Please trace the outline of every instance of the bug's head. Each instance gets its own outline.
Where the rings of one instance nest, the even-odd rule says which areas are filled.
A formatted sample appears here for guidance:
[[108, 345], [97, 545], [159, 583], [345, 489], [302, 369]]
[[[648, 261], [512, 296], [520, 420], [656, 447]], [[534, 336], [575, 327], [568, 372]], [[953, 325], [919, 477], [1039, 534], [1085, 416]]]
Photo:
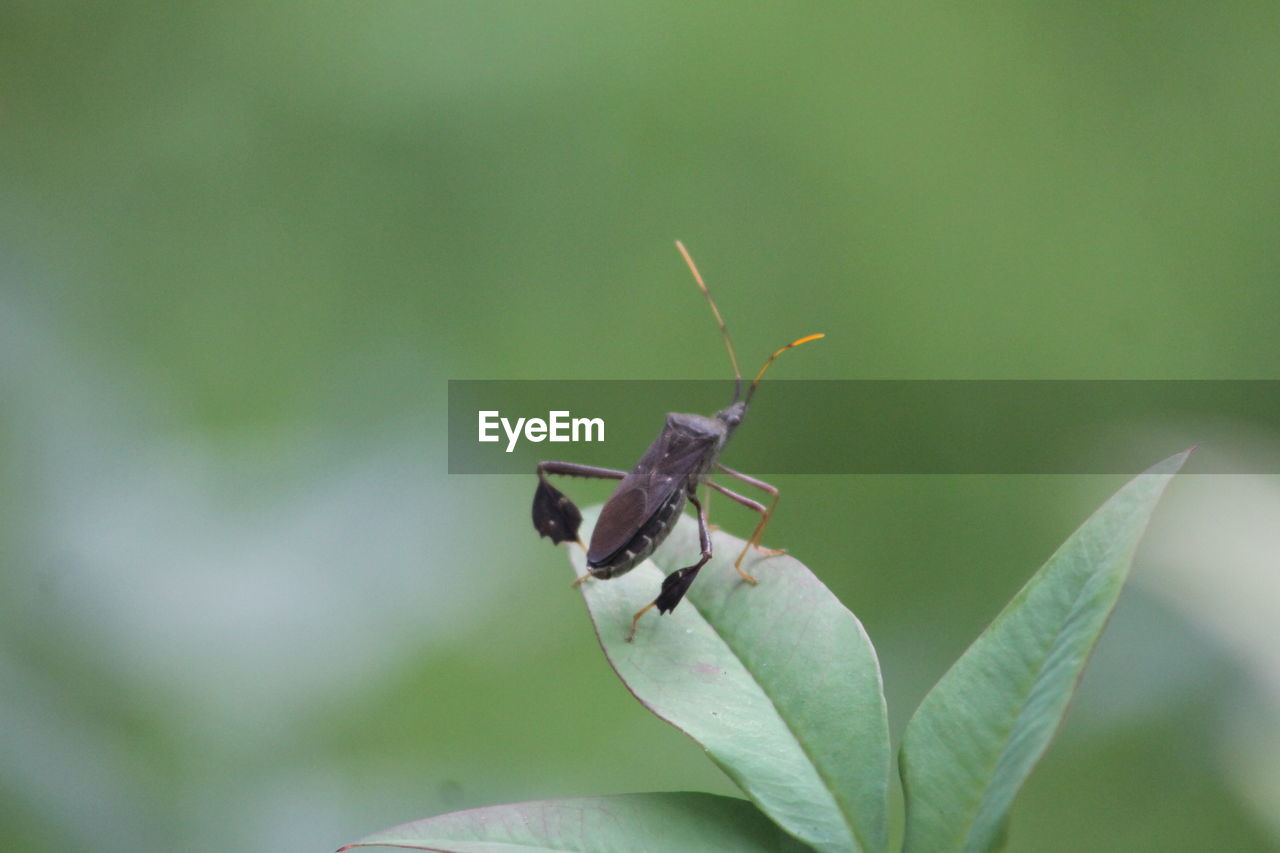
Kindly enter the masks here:
[[747, 408], [747, 402], [744, 400], [738, 400], [716, 413], [715, 418], [726, 426], [727, 432], [731, 433], [742, 421]]

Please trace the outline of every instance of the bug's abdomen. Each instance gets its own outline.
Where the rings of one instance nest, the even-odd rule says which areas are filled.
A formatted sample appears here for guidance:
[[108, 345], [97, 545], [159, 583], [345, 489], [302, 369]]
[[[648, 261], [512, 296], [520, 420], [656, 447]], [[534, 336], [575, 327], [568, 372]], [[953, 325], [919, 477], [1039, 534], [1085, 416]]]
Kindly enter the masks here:
[[649, 557], [671, 532], [687, 500], [687, 492], [682, 488], [675, 491], [665, 504], [649, 518], [623, 547], [603, 560], [597, 562], [588, 560], [587, 566], [593, 576], [603, 579], [613, 578], [624, 574]]

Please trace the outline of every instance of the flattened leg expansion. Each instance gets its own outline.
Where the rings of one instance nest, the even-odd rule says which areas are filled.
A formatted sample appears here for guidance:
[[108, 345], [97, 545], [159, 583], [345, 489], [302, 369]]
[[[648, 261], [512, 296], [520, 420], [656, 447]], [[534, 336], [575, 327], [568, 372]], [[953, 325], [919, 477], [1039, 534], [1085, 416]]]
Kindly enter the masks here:
[[572, 540], [582, 545], [578, 532], [582, 519], [581, 513], [569, 498], [547, 481], [546, 474], [602, 479], [623, 479], [625, 472], [610, 469], [564, 462], [544, 461], [537, 465], [538, 481], [532, 507], [532, 519], [535, 529], [544, 537], [550, 537], [555, 544]]
[[698, 562], [690, 566], [682, 568], [668, 575], [664, 580], [658, 597], [635, 614], [632, 627], [626, 638], [626, 642], [631, 642], [635, 636], [639, 619], [647, 612], [656, 606], [660, 613], [670, 613], [678, 605], [695, 579], [699, 571], [712, 557], [712, 547], [705, 509], [697, 497], [695, 487], [690, 487], [688, 499], [694, 506], [698, 513], [699, 533], [701, 552]]

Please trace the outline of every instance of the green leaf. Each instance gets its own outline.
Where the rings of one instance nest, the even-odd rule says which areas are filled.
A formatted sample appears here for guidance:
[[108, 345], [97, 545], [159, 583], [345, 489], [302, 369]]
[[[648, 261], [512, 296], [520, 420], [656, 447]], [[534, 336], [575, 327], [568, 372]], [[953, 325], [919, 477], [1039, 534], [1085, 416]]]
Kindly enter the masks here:
[[900, 758], [906, 806], [906, 852], [989, 851], [1001, 843], [1012, 801], [1057, 730], [1088, 659], [1119, 596], [1140, 539], [1163, 490], [1188, 457], [1189, 450], [1165, 460], [1128, 483], [1088, 519], [1043, 566], [926, 696], [905, 730]]
[[807, 849], [775, 826], [748, 801], [704, 793], [651, 793], [526, 802], [461, 811], [398, 826], [367, 837], [343, 848], [386, 846], [453, 853], [561, 853], [568, 851], [626, 853], [630, 851], [760, 851], [802, 851]]
[[[712, 532], [715, 557], [702, 569], [687, 597], [671, 614], [659, 616], [655, 608], [642, 619], [634, 642], [625, 642], [634, 613], [657, 596], [664, 573], [696, 561], [699, 551], [696, 520], [685, 515], [654, 558], [621, 577], [580, 584], [601, 644], [614, 669], [644, 706], [692, 737], [762, 810], [791, 834], [820, 850], [880, 852], [886, 847], [890, 752], [885, 703], [877, 658], [862, 625], [804, 565], [789, 556], [748, 555], [743, 567], [761, 581], [754, 586], [742, 580], [732, 565], [745, 542], [718, 531]], [[569, 547], [577, 575], [585, 573], [585, 555], [579, 546]], [[585, 512], [584, 540], [599, 514], [599, 507]]]

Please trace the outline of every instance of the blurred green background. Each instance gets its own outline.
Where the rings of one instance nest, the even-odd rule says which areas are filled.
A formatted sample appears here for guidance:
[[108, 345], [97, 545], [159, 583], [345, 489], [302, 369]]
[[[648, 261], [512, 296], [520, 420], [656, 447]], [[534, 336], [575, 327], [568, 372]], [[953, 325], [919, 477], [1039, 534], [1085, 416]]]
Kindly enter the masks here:
[[[523, 799], [641, 790], [734, 790], [694, 746], [634, 703], [602, 659], [562, 553], [534, 534], [527, 514], [534, 478], [447, 475], [445, 392], [448, 378], [725, 378], [722, 345], [671, 243], [686, 240], [712, 286], [748, 367], [789, 338], [820, 328], [828, 338], [783, 360], [774, 378], [1276, 378], [1280, 357], [1280, 89], [1280, 19], [1268, 4], [1134, 3], [973, 7], [698, 3], [101, 3], [18, 0], [0, 8], [0, 824], [13, 850], [328, 850], [378, 828], [448, 810]], [[1060, 737], [1015, 808], [1010, 850], [1267, 850], [1280, 840], [1280, 485], [1271, 478], [1197, 478], [1176, 482]], [[1122, 480], [1102, 477], [808, 477], [776, 478], [785, 495], [767, 539], [805, 560], [864, 621], [881, 654], [895, 735], [925, 691], [1039, 564]], [[744, 534], [753, 520], [723, 502], [717, 521]], [[580, 503], [603, 499], [609, 487], [570, 482]], [[831, 453], [860, 438], [830, 424]]]

